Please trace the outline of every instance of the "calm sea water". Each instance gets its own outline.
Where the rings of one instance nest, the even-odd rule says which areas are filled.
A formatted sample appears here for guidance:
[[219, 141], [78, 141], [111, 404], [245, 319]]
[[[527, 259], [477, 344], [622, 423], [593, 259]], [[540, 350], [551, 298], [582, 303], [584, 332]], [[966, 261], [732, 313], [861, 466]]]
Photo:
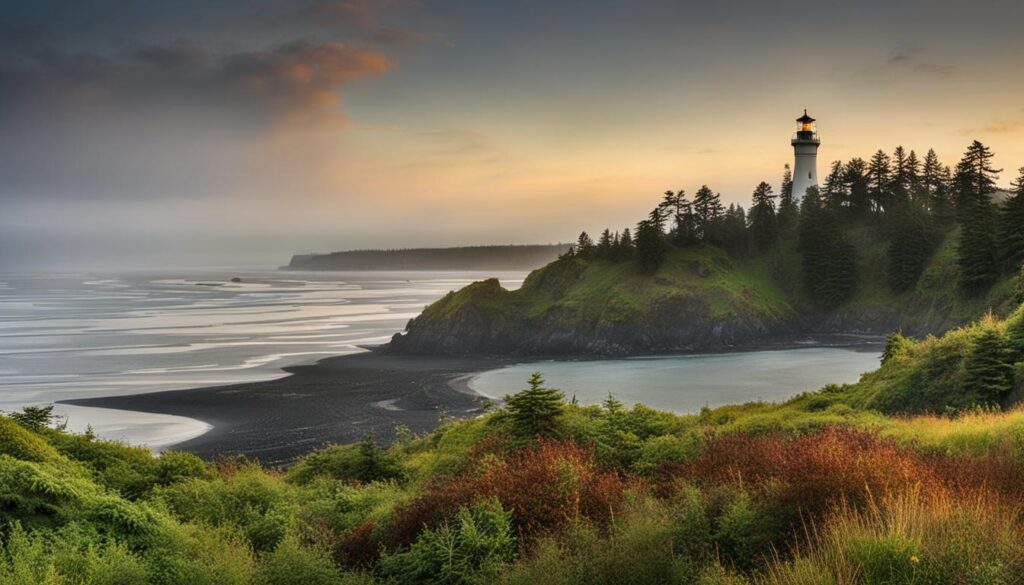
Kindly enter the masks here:
[[541, 371], [549, 386], [560, 388], [583, 404], [595, 404], [605, 400], [610, 393], [628, 405], [641, 402], [654, 408], [682, 413], [696, 412], [703, 406], [712, 407], [735, 403], [784, 400], [806, 390], [816, 390], [829, 383], [856, 382], [861, 374], [878, 368], [881, 344], [854, 339], [831, 339], [828, 343], [846, 346], [828, 346], [810, 342], [803, 348], [678, 356], [666, 356], [590, 361], [554, 361], [523, 363], [480, 374], [469, 381], [470, 388], [478, 392], [496, 398], [521, 390], [532, 372]]
[[[207, 270], [94, 274], [0, 273], [0, 410], [15, 410], [25, 406], [69, 398], [129, 394], [270, 379], [282, 376], [281, 367], [363, 350], [359, 346], [383, 343], [434, 300], [473, 281], [496, 275], [507, 288], [518, 288], [526, 273], [418, 272], [345, 272], [323, 273], [265, 271]], [[57, 410], [68, 417], [70, 427], [79, 431], [90, 423], [99, 435], [158, 448], [196, 436], [209, 428], [204, 424], [187, 418], [58, 405]]]
[[[332, 356], [362, 351], [361, 346], [384, 343], [428, 304], [454, 289], [484, 277], [497, 276], [508, 289], [520, 286], [525, 273], [336, 272], [332, 273], [220, 270], [89, 274], [0, 273], [0, 411], [69, 398], [129, 394], [272, 379], [284, 375], [279, 368]], [[726, 403], [782, 399], [829, 382], [847, 382], [876, 367], [881, 347], [828, 347], [812, 344], [805, 348], [720, 354], [586, 361], [524, 363], [481, 374], [469, 382], [474, 390], [497, 398], [522, 388], [531, 371], [542, 371], [550, 382], [586, 403], [599, 403], [610, 392], [626, 403], [643, 402], [657, 408], [685, 412]], [[209, 429], [204, 423], [180, 417], [57, 405], [75, 431], [90, 425], [102, 436], [158, 448], [185, 440]]]

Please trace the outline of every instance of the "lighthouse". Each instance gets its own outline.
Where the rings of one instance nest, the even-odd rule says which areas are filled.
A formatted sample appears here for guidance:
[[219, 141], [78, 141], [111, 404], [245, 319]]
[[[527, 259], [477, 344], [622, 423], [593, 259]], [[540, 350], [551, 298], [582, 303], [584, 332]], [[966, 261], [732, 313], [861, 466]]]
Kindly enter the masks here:
[[802, 199], [808, 187], [817, 185], [816, 156], [820, 141], [814, 125], [815, 119], [809, 116], [805, 108], [803, 116], [795, 120], [798, 124], [796, 133], [791, 140], [794, 149], [795, 159], [793, 178], [793, 196], [798, 201]]

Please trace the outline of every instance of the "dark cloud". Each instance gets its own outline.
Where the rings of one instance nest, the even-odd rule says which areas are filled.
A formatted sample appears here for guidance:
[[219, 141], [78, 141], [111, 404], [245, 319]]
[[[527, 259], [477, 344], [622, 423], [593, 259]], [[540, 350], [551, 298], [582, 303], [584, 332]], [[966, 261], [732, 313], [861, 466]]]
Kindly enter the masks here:
[[179, 41], [169, 45], [153, 45], [140, 48], [136, 51], [135, 56], [140, 61], [157, 67], [170, 69], [197, 68], [206, 64], [210, 57], [206, 49], [194, 43], [186, 41]]
[[431, 36], [413, 30], [398, 28], [381, 28], [370, 35], [370, 40], [379, 44], [399, 46], [405, 47], [426, 44], [434, 40]]
[[890, 67], [911, 70], [917, 72], [931, 75], [946, 76], [955, 72], [956, 68], [953, 65], [938, 63], [929, 59], [924, 48], [919, 46], [903, 46], [894, 49], [889, 55], [885, 63]]
[[58, 108], [85, 102], [101, 105], [144, 107], [148, 104], [162, 104], [169, 99], [188, 105], [190, 99], [207, 107], [227, 105], [236, 110], [258, 110], [267, 113], [323, 112], [338, 102], [342, 85], [350, 81], [386, 72], [393, 64], [385, 54], [337, 42], [296, 41], [268, 50], [241, 52], [215, 56], [207, 49], [187, 42], [142, 47], [130, 54], [110, 57], [89, 53], [70, 54], [52, 51], [17, 61], [0, 61], [0, 107], [10, 112], [22, 112], [43, 107]]

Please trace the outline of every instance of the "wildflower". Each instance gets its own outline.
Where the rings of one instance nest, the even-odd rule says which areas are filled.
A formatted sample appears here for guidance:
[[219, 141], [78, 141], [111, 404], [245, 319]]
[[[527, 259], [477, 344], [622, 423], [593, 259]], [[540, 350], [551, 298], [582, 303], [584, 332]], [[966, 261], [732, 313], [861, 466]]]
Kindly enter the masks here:
[[915, 563], [919, 563], [920, 561], [920, 559], [915, 555], [911, 555], [909, 558], [910, 562]]

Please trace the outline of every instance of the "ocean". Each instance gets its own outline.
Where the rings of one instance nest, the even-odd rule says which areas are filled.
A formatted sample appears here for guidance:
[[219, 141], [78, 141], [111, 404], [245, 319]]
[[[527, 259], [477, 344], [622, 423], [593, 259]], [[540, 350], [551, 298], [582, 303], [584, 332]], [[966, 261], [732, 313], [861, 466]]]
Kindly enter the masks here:
[[[0, 273], [0, 410], [10, 411], [64, 399], [131, 394], [272, 379], [283, 376], [282, 367], [312, 362], [325, 357], [364, 351], [363, 346], [384, 343], [427, 305], [448, 293], [476, 280], [496, 275], [507, 288], [519, 288], [526, 272], [493, 273], [455, 272], [300, 272], [265, 270], [210, 269], [111, 273]], [[206, 432], [208, 425], [188, 418], [62, 405], [54, 411], [67, 418], [68, 428], [81, 431], [90, 425], [98, 435], [158, 449]]]
[[[508, 288], [519, 288], [527, 273], [419, 272], [306, 272], [212, 269], [111, 273], [0, 273], [0, 410], [11, 411], [64, 399], [131, 394], [268, 380], [284, 376], [281, 367], [310, 363], [322, 358], [365, 351], [365, 346], [385, 343], [428, 304], [473, 281], [495, 276]], [[498, 398], [522, 388], [531, 371], [541, 371], [550, 383], [585, 404], [600, 403], [610, 392], [627, 404], [642, 402], [659, 409], [691, 413], [704, 406], [759, 400], [781, 400], [828, 383], [851, 382], [877, 365], [882, 346], [854, 339], [839, 347], [811, 340], [804, 347], [765, 351], [603, 360], [526, 362], [483, 373], [470, 380], [471, 389]], [[54, 410], [67, 419], [68, 427], [79, 432], [90, 426], [97, 435], [158, 450], [206, 432], [208, 424], [182, 417], [63, 405]]]

